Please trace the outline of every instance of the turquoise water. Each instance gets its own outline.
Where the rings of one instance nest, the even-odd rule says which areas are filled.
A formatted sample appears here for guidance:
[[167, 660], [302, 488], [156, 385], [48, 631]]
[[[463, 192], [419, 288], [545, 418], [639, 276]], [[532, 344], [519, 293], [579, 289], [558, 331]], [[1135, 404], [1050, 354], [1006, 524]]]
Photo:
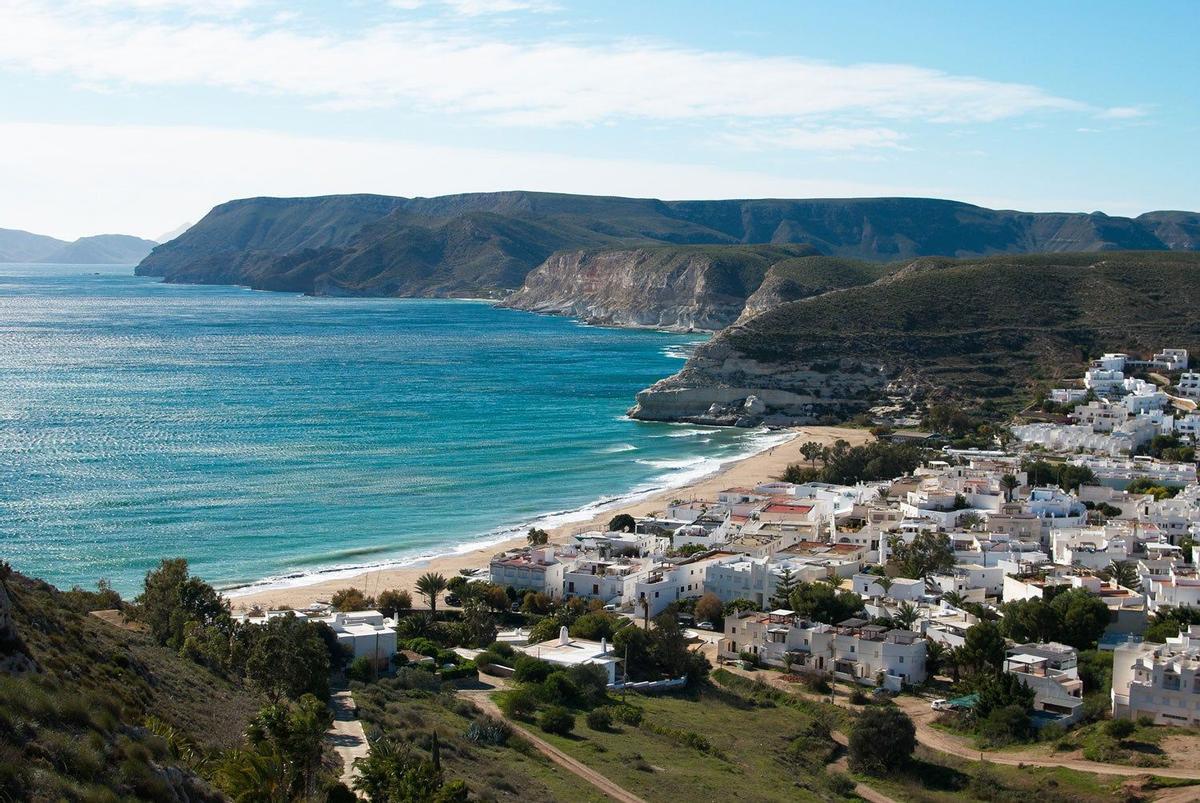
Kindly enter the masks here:
[[0, 265], [0, 555], [17, 569], [61, 585], [92, 584], [103, 576], [128, 593], [159, 557], [185, 555], [199, 574], [224, 587], [260, 581], [295, 583], [317, 574], [407, 560], [491, 541], [532, 520], [570, 521], [586, 506], [679, 483], [766, 443], [769, 435], [630, 421], [623, 415], [637, 390], [676, 370], [697, 336], [580, 326], [571, 320], [496, 309], [482, 302], [390, 299], [321, 299], [220, 287], [168, 285], [133, 275], [130, 267]]

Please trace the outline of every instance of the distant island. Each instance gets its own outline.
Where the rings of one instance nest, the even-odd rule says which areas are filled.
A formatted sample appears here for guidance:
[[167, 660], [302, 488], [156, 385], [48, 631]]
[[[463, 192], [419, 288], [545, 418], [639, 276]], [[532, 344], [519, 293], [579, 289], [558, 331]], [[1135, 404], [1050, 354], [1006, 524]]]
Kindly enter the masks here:
[[70, 242], [51, 237], [13, 229], [0, 229], [0, 263], [114, 264], [129, 264], [141, 262], [158, 243], [134, 236], [118, 234], [107, 234], [83, 237]]

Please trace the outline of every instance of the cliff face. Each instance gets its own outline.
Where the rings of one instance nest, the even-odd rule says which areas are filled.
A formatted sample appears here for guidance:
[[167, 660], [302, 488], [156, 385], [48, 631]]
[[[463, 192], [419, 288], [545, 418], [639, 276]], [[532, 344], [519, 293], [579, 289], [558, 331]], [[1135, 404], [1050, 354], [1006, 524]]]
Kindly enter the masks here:
[[361, 195], [308, 198], [252, 198], [221, 204], [179, 237], [156, 248], [138, 267], [138, 273], [177, 282], [242, 284], [256, 288], [320, 294], [422, 296], [501, 294], [521, 287], [526, 275], [557, 251], [610, 250], [703, 245], [727, 246], [804, 244], [832, 257], [886, 262], [928, 255], [977, 256], [988, 254], [1136, 249], [1194, 249], [1200, 246], [1200, 223], [1193, 212], [1153, 212], [1134, 219], [1099, 214], [1013, 212], [936, 199], [896, 198], [788, 200], [669, 201], [513, 191], [419, 198]]
[[809, 422], [825, 414], [842, 416], [869, 408], [887, 394], [1000, 411], [1019, 405], [1035, 383], [1060, 381], [1090, 356], [1105, 351], [1148, 352], [1165, 347], [1200, 348], [1200, 318], [1179, 312], [1200, 307], [1200, 253], [1113, 252], [1102, 254], [1031, 255], [971, 260], [923, 259], [898, 266], [873, 283], [780, 304], [737, 322], [698, 348], [680, 372], [639, 393], [630, 414], [639, 419], [741, 424]]
[[740, 317], [748, 298], [760, 285], [773, 264], [779, 261], [813, 253], [813, 249], [802, 246], [705, 247], [683, 246], [584, 251], [567, 251], [554, 254], [526, 277], [524, 286], [505, 301], [503, 306], [535, 312], [568, 315], [596, 324], [645, 327], [684, 331], [722, 329]]

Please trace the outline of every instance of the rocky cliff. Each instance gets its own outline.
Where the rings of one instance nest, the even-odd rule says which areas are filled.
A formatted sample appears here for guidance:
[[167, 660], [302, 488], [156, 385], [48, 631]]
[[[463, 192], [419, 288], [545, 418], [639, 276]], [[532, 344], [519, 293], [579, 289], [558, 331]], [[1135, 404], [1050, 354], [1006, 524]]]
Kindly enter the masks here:
[[587, 251], [583, 250], [557, 252], [527, 276], [523, 287], [504, 302], [504, 306], [530, 311], [573, 316], [591, 323], [688, 331], [700, 330], [717, 331], [734, 322], [742, 314], [748, 298], [758, 289], [774, 263], [816, 253], [810, 246], [650, 246], [638, 248]]

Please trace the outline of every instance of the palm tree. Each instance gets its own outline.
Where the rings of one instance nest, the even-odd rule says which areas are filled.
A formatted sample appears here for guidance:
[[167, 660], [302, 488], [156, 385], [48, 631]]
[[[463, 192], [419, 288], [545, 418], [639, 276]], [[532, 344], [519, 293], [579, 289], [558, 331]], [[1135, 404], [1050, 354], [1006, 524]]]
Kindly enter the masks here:
[[546, 544], [549, 539], [548, 533], [544, 530], [539, 528], [530, 528], [527, 534], [527, 541], [530, 546], [541, 546]]
[[925, 664], [928, 675], [931, 679], [940, 671], [945, 661], [947, 649], [944, 644], [927, 638], [926, 645], [926, 653]]
[[955, 607], [961, 608], [965, 602], [965, 598], [961, 593], [954, 591], [943, 593], [942, 600]]
[[246, 748], [238, 748], [226, 753], [215, 771], [215, 784], [236, 803], [283, 803], [291, 799], [287, 764], [283, 758], [274, 752], [265, 754]]
[[965, 650], [960, 645], [946, 650], [943, 658], [943, 662], [951, 671], [953, 678], [955, 684], [959, 683], [962, 665], [966, 662]]
[[1000, 487], [1004, 490], [1006, 502], [1012, 502], [1014, 492], [1019, 486], [1019, 482], [1015, 475], [1009, 474], [1004, 474], [1000, 480]]
[[432, 617], [436, 616], [437, 598], [447, 589], [447, 580], [443, 574], [430, 572], [419, 577], [415, 586], [418, 593], [426, 599]]
[[883, 589], [883, 596], [887, 596], [894, 584], [894, 581], [891, 577], [883, 576], [874, 580], [874, 583]]
[[1113, 560], [1104, 572], [1111, 581], [1124, 588], [1134, 589], [1140, 586], [1141, 578], [1136, 566], [1132, 561], [1117, 561]]
[[896, 625], [906, 630], [911, 630], [913, 626], [920, 617], [920, 613], [916, 606], [907, 601], [902, 601], [896, 613], [892, 618]]
[[639, 599], [639, 603], [643, 611], [644, 621], [644, 629], [648, 630], [649, 616], [649, 600], [644, 593]]

